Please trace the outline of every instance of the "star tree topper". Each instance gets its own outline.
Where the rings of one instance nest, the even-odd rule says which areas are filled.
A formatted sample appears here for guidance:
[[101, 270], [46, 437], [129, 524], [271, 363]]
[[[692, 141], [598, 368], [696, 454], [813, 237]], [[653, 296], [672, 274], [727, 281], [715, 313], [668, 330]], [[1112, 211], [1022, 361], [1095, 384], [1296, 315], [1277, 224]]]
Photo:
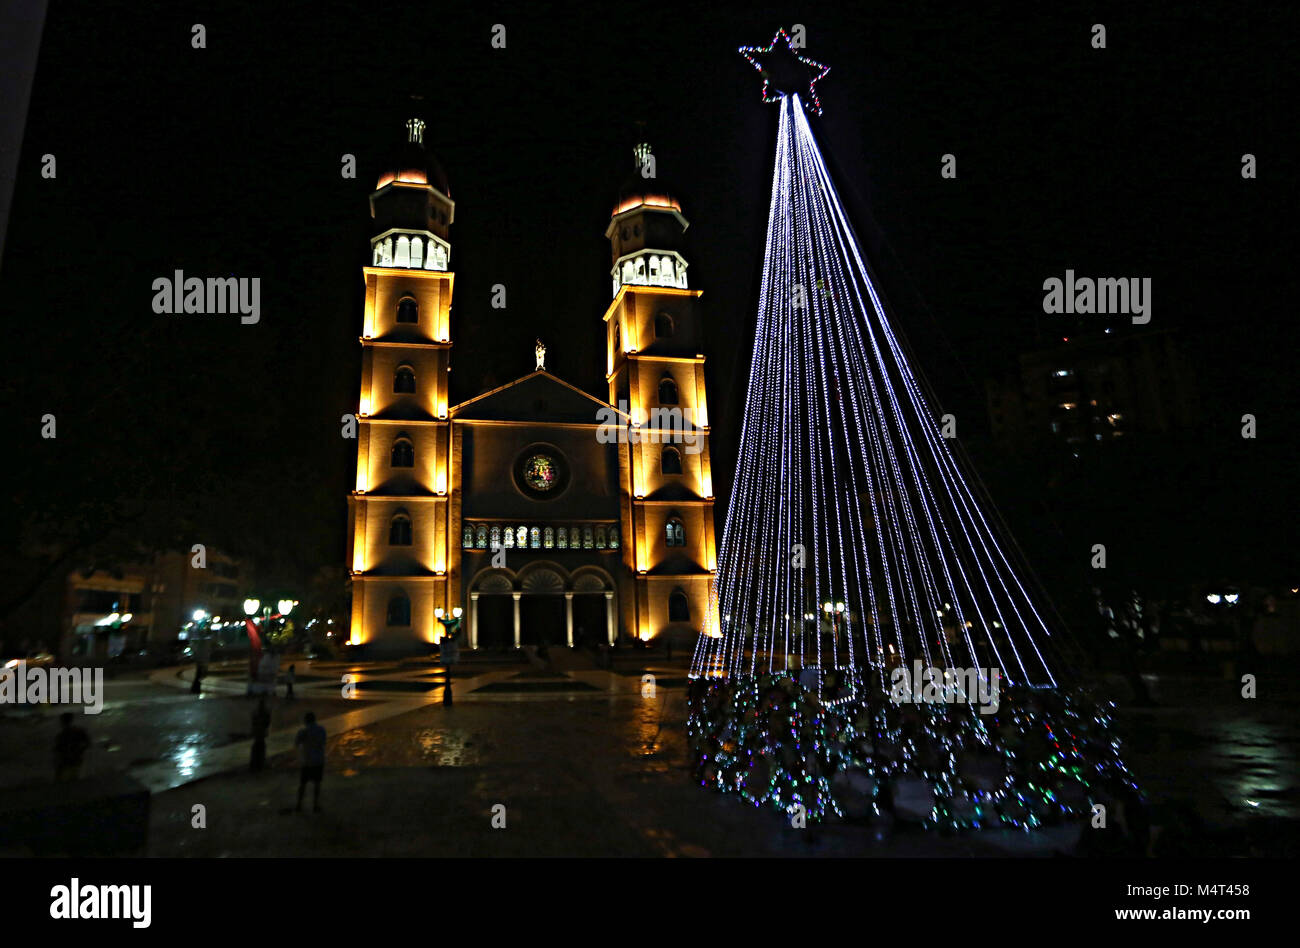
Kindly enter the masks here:
[[[764, 102], [778, 102], [787, 95], [802, 91], [803, 81], [807, 80], [807, 100], [802, 100], [805, 108], [817, 115], [821, 115], [822, 109], [816, 90], [816, 83], [828, 75], [829, 67], [799, 54], [784, 28], [779, 28], [774, 36], [771, 44], [766, 47], [740, 47], [738, 51], [764, 78], [762, 94]], [[784, 50], [777, 47], [783, 42]]]

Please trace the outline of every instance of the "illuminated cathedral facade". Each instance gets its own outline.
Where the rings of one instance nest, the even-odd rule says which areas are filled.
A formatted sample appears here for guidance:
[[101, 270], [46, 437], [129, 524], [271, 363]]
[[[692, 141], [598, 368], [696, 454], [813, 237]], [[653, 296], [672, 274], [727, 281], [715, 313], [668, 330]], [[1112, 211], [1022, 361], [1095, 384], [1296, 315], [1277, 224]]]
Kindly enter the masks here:
[[[699, 290], [690, 288], [681, 244], [688, 223], [677, 202], [640, 176], [619, 195], [605, 232], [612, 249], [612, 301], [591, 331], [604, 331], [607, 402], [545, 371], [545, 349], [538, 341], [536, 371], [457, 405], [449, 404], [448, 385], [453, 346], [450, 315], [454, 284], [450, 235], [456, 209], [444, 174], [424, 148], [424, 122], [408, 120], [406, 140], [369, 199], [374, 225], [370, 263], [364, 267], [365, 293], [355, 488], [349, 497], [349, 563], [352, 591], [350, 642], [377, 652], [417, 652], [438, 641], [443, 631], [438, 619], [460, 609], [463, 648], [510, 649], [534, 644], [587, 646], [692, 635], [717, 624], [706, 612], [717, 557]], [[638, 167], [649, 149], [638, 145]]]

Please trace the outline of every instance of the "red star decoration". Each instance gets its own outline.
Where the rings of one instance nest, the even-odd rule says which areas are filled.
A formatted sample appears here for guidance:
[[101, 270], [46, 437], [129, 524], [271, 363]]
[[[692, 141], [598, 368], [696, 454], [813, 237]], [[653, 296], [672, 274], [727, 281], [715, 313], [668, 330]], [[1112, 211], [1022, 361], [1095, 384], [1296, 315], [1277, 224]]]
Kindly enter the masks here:
[[822, 108], [816, 92], [815, 84], [829, 73], [829, 67], [799, 54], [791, 44], [791, 39], [784, 29], [780, 27], [774, 36], [771, 44], [766, 47], [740, 47], [738, 51], [764, 78], [762, 94], [764, 102], [777, 102], [786, 96], [786, 92], [772, 87], [773, 80], [760, 61], [761, 57], [771, 54], [776, 48], [779, 42], [784, 41], [787, 50], [793, 57], [810, 70], [811, 77], [808, 83], [808, 100], [803, 102], [805, 108], [817, 115], [822, 114]]

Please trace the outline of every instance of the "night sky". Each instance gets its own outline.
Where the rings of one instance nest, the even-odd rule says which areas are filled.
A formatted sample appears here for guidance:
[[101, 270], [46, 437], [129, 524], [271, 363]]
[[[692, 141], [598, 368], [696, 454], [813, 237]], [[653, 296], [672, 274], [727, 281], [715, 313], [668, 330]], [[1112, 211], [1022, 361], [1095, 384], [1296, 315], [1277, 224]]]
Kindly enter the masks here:
[[[454, 201], [453, 403], [532, 371], [534, 336], [548, 342], [548, 370], [604, 398], [602, 315], [610, 300], [609, 247], [603, 235], [642, 120], [664, 184], [689, 218], [690, 285], [703, 290], [716, 484], [724, 497], [734, 459], [753, 331], [777, 115], [736, 46], [768, 43], [777, 25], [805, 24], [809, 54], [831, 66], [814, 129], [900, 325], [941, 400], [976, 445], [987, 427], [983, 382], [1059, 332], [1042, 313], [1042, 280], [1071, 268], [1082, 275], [1152, 277], [1154, 328], [1178, 328], [1196, 358], [1206, 438], [1235, 439], [1243, 412], [1257, 414], [1274, 488], [1293, 471], [1295, 268], [1285, 231], [1294, 215], [1294, 151], [1282, 151], [1281, 66], [1292, 58], [1293, 29], [1282, 4], [1050, 4], [1031, 14], [997, 4], [849, 4], [855, 9], [651, 4], [559, 7], [546, 4], [53, 3], [36, 74], [0, 282], [9, 358], [3, 385], [12, 482], [4, 546], [27, 557], [58, 513], [85, 503], [84, 516], [135, 516], [172, 539], [249, 550], [268, 574], [295, 576], [344, 561], [345, 513], [356, 444], [339, 437], [340, 415], [356, 408], [370, 194], [411, 113], [429, 122], [425, 140], [447, 171]], [[181, 268], [189, 276], [261, 277], [262, 322], [244, 327], [235, 316], [158, 316], [151, 311], [152, 281]], [[1253, 546], [1288, 555], [1292, 500], [1253, 489], [1250, 468], [1240, 481], [1209, 486], [1160, 470], [1186, 518], [1240, 526], [1241, 511], [1221, 512], [1224, 490], [1256, 506], [1272, 531]], [[57, 415], [58, 441], [39, 439], [41, 415]], [[1257, 154], [1259, 179], [1241, 180], [1241, 155]], [[940, 178], [940, 155], [957, 155], [957, 180]], [[1107, 26], [1107, 50], [1090, 47], [1090, 26]], [[357, 155], [357, 179], [341, 178], [341, 155]], [[1207, 542], [1251, 545], [1252, 528]], [[509, 292], [505, 312], [488, 306], [495, 283]], [[492, 24], [506, 25], [507, 49], [490, 47]], [[44, 153], [57, 156], [57, 179], [40, 178]], [[191, 48], [192, 24], [206, 25], [207, 49]]]

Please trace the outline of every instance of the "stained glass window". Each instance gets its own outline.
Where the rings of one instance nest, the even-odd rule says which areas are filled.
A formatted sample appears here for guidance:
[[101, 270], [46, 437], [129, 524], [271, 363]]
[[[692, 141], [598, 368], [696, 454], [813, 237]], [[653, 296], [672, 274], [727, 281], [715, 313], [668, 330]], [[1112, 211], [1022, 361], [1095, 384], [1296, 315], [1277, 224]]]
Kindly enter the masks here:
[[550, 527], [545, 527], [543, 531], [543, 547], [547, 549], [553, 548], [555, 544], [554, 539], [554, 528]]
[[568, 549], [568, 532], [567, 528], [561, 527], [556, 532], [556, 547], [559, 549]]
[[570, 541], [569, 543], [570, 549], [580, 549], [580, 533], [578, 527], [575, 526], [570, 528]]
[[473, 525], [466, 523], [463, 528], [463, 535], [462, 542], [463, 548], [473, 548], [474, 536]]
[[618, 526], [609, 526], [609, 549], [619, 549], [619, 541]]
[[480, 549], [487, 549], [487, 527], [483, 523], [477, 526], [476, 541], [476, 546]]
[[604, 549], [606, 545], [606, 528], [602, 525], [595, 527], [595, 547], [598, 549]]
[[535, 549], [540, 548], [541, 544], [540, 539], [540, 528], [535, 526], [530, 529], [530, 546]]
[[489, 532], [489, 548], [494, 550], [501, 549], [501, 529], [499, 525], [491, 525]]
[[590, 525], [583, 528], [583, 549], [593, 549], [593, 529]]
[[537, 454], [529, 457], [524, 463], [522, 471], [522, 476], [526, 485], [533, 490], [540, 492], [546, 492], [555, 487], [559, 480], [559, 470], [553, 458], [544, 454]]
[[526, 548], [528, 545], [528, 535], [527, 526], [521, 525], [516, 528], [516, 545], [520, 548]]
[[504, 529], [503, 538], [503, 548], [514, 548], [515, 544], [515, 535], [514, 528], [510, 526], [506, 526]]

